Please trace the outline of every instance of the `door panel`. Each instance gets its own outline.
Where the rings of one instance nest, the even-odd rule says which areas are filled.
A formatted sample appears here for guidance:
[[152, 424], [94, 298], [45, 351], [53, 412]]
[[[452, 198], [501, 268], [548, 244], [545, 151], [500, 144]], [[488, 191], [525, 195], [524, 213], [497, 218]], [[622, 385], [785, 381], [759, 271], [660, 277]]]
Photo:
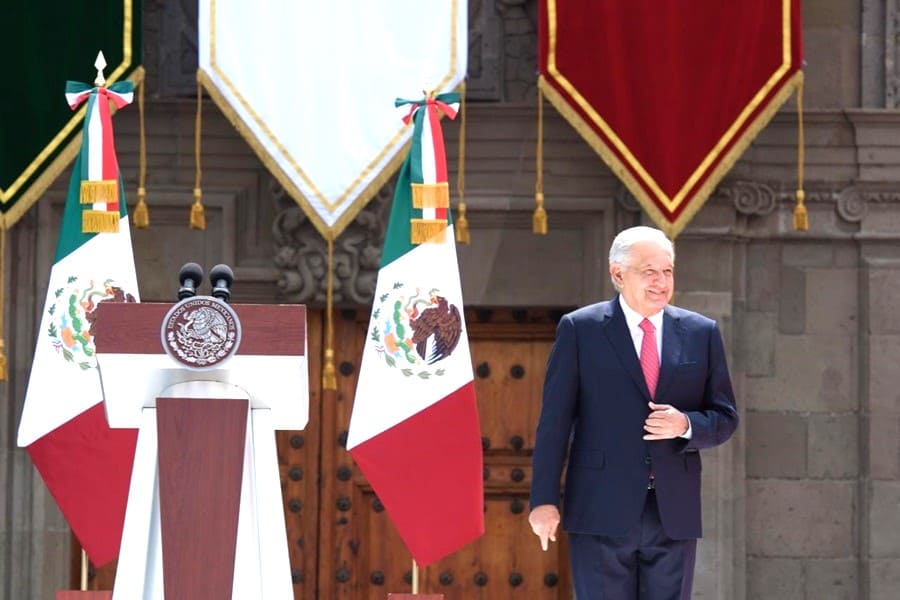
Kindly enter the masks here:
[[312, 600], [316, 598], [318, 549], [319, 481], [319, 469], [321, 446], [321, 429], [319, 425], [322, 404], [321, 385], [321, 341], [323, 337], [323, 314], [319, 311], [307, 311], [308, 367], [310, 385], [309, 396], [309, 422], [303, 431], [276, 431], [276, 443], [281, 481], [290, 565], [295, 600]]

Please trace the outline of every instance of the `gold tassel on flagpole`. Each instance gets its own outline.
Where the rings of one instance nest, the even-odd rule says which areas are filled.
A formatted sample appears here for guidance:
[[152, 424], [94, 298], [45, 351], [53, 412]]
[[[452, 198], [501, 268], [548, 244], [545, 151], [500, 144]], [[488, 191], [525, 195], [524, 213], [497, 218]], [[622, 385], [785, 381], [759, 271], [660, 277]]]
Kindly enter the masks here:
[[8, 377], [8, 370], [5, 343], [5, 335], [3, 317], [5, 309], [5, 265], [6, 243], [7, 229], [5, 223], [0, 225], [0, 381], [6, 381]]
[[101, 233], [105, 232], [112, 233], [118, 233], [120, 218], [118, 212], [91, 210], [82, 211], [82, 231], [85, 233]]
[[464, 80], [460, 85], [460, 124], [459, 143], [457, 184], [458, 202], [458, 216], [455, 223], [455, 239], [457, 243], [470, 244], [470, 234], [466, 211], [466, 205], [464, 200], [465, 186], [465, 147], [466, 125], [466, 84]]
[[536, 173], [535, 196], [536, 207], [533, 216], [533, 232], [536, 234], [546, 235], [548, 230], [548, 218], [544, 205], [543, 182], [543, 94], [539, 85], [537, 89], [538, 103], [538, 115], [537, 136], [536, 159]]
[[202, 202], [201, 177], [201, 132], [202, 92], [200, 80], [198, 76], [197, 85], [197, 105], [195, 127], [195, 183], [193, 191], [194, 202], [191, 208], [190, 219], [189, 225], [191, 229], [205, 230], [206, 226], [205, 217], [205, 211]]
[[334, 341], [333, 318], [333, 291], [334, 285], [333, 272], [334, 268], [333, 251], [333, 241], [329, 236], [328, 241], [327, 273], [326, 312], [326, 327], [325, 331], [326, 345], [322, 379], [322, 385], [324, 390], [337, 390], [336, 375], [336, 371], [334, 363], [334, 352], [333, 347]]
[[808, 231], [808, 212], [805, 206], [804, 177], [805, 149], [803, 114], [803, 75], [801, 71], [801, 76], [798, 81], [797, 88], [798, 134], [798, 187], [796, 193], [796, 203], [793, 216], [793, 225], [795, 230], [800, 231]]
[[139, 183], [137, 192], [138, 200], [134, 213], [134, 224], [136, 228], [149, 228], [149, 215], [148, 208], [145, 201], [146, 193], [145, 183], [146, 177], [146, 149], [145, 130], [144, 107], [144, 90], [145, 84], [143, 80], [139, 83], [138, 96], [139, 120]]
[[84, 180], [80, 182], [80, 191], [79, 196], [81, 204], [110, 203], [117, 203], [119, 200], [118, 181], [113, 178], [108, 180]]

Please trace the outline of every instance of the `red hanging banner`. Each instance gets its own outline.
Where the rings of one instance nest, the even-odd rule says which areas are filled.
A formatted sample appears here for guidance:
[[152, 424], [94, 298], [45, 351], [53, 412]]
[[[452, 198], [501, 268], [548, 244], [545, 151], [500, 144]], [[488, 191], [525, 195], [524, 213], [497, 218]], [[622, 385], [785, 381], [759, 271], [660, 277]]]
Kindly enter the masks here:
[[656, 224], [671, 236], [677, 235], [701, 207], [714, 188], [802, 80], [801, 0], [540, 0], [539, 86], [544, 94], [632, 192]]

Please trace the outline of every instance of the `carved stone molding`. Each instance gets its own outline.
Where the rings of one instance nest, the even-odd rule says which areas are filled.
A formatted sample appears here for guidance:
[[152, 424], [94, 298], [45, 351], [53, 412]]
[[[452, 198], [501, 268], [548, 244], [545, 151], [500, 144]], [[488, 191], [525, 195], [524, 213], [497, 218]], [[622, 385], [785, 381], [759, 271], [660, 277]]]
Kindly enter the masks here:
[[748, 181], [735, 181], [727, 186], [718, 188], [717, 193], [728, 201], [732, 202], [737, 212], [744, 215], [761, 216], [771, 214], [777, 205], [776, 191], [770, 186], [764, 183]]
[[[844, 222], [857, 224], [867, 217], [870, 204], [900, 204], [900, 192], [892, 189], [867, 189], [855, 184], [845, 186], [838, 191], [823, 189], [806, 189], [805, 200], [806, 205], [823, 204], [833, 204], [836, 213]], [[795, 192], [791, 190], [776, 189], [778, 184], [769, 182], [733, 181], [720, 186], [714, 196], [732, 202], [738, 213], [751, 216], [764, 216], [773, 213], [779, 205], [792, 206], [795, 202]]]
[[865, 201], [872, 203], [900, 203], [900, 191], [885, 191], [870, 191], [864, 192]]
[[[296, 203], [273, 178], [270, 183], [271, 196], [276, 206], [276, 215], [273, 226], [275, 245], [274, 263], [280, 272], [278, 287], [285, 300], [310, 304], [325, 304], [327, 289], [327, 242], [319, 233]], [[383, 187], [334, 242], [334, 304], [339, 305], [366, 305], [371, 302], [374, 291], [394, 185], [393, 181]]]
[[868, 211], [868, 204], [866, 196], [856, 187], [850, 186], [840, 191], [836, 197], [835, 209], [840, 218], [850, 223], [858, 223], [864, 219]]
[[[834, 203], [836, 199], [835, 192], [824, 190], [812, 191], [805, 189], [805, 204], [813, 204]], [[779, 201], [792, 207], [796, 201], [796, 195], [794, 190], [781, 192], [779, 195]]]

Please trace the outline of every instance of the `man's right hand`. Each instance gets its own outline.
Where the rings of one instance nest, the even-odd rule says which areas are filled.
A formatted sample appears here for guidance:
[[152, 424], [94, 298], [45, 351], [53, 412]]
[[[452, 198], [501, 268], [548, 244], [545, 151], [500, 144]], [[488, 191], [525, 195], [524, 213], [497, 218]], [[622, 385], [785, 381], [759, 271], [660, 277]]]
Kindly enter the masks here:
[[557, 528], [560, 522], [560, 514], [558, 508], [554, 505], [550, 504], [548, 505], [541, 505], [534, 508], [529, 515], [529, 522], [532, 527], [533, 531], [540, 539], [541, 546], [543, 551], [548, 551], [549, 541], [556, 541], [556, 534]]

